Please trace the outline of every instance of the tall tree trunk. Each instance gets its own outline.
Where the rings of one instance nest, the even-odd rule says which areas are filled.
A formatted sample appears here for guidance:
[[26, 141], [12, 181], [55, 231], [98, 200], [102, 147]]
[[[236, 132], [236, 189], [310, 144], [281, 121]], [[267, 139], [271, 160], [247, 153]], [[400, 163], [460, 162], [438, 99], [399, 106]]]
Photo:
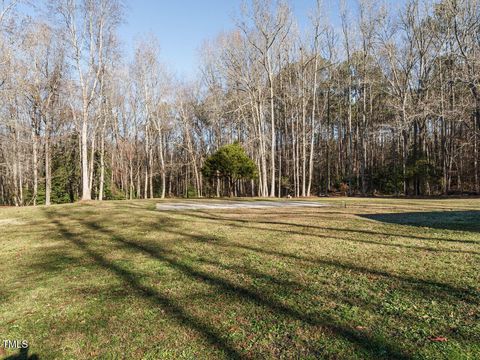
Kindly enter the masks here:
[[312, 182], [313, 170], [313, 165], [314, 143], [315, 138], [316, 116], [316, 104], [317, 82], [318, 60], [317, 51], [315, 45], [315, 54], [314, 73], [313, 90], [312, 103], [311, 122], [310, 126], [311, 130], [310, 140], [309, 163], [309, 171], [307, 191], [306, 196], [310, 197], [311, 193]]
[[148, 199], [148, 193], [149, 185], [148, 181], [149, 177], [149, 172], [150, 154], [149, 135], [148, 128], [148, 124], [147, 126], [145, 136], [145, 164], [144, 185], [144, 199]]
[[150, 199], [153, 199], [154, 197], [153, 177], [153, 147], [150, 147], [149, 153], [149, 165], [148, 163], [149, 173], [148, 175], [149, 179], [149, 187]]
[[88, 119], [87, 110], [86, 106], [84, 106], [82, 126], [81, 129], [81, 156], [82, 178], [82, 200], [91, 200], [91, 195], [89, 183], [88, 160], [88, 151], [87, 144], [88, 140], [87, 137]]
[[105, 129], [103, 128], [101, 133], [101, 137], [100, 142], [101, 140], [100, 155], [100, 174], [99, 191], [98, 198], [101, 202], [102, 201], [104, 197], [104, 187], [105, 167], [105, 163], [104, 159], [105, 153]]
[[35, 206], [37, 205], [38, 187], [38, 141], [36, 120], [34, 120], [32, 128], [32, 150], [33, 154], [32, 159], [33, 181], [33, 205]]
[[270, 110], [271, 132], [271, 180], [270, 197], [275, 197], [275, 181], [276, 175], [275, 171], [276, 171], [275, 167], [276, 147], [275, 124], [274, 101], [273, 76], [273, 75], [269, 69], [270, 98]]
[[474, 122], [473, 126], [474, 132], [473, 138], [474, 136], [474, 155], [473, 153], [474, 161], [474, 186], [476, 194], [480, 193], [479, 169], [478, 162], [478, 135], [480, 119], [480, 99], [476, 99], [475, 104], [476, 104], [475, 109]]
[[89, 173], [89, 185], [90, 193], [92, 193], [93, 185], [94, 173], [95, 168], [94, 170], [95, 159], [96, 141], [95, 133], [92, 138], [91, 145], [90, 154]]
[[49, 206], [50, 204], [51, 206], [51, 155], [50, 146], [49, 125], [46, 126], [45, 147], [45, 201], [45, 205]]
[[301, 196], [304, 197], [306, 196], [306, 108], [305, 79], [305, 73], [304, 75], [305, 69], [302, 72], [302, 91], [301, 89], [302, 97], [302, 131], [301, 135], [302, 137], [301, 160], [302, 171], [301, 182]]
[[163, 136], [161, 132], [159, 132], [159, 150], [158, 148], [160, 162], [161, 170], [161, 177], [162, 185], [161, 198], [163, 199], [165, 198], [166, 182], [166, 177], [165, 164], [163, 150]]

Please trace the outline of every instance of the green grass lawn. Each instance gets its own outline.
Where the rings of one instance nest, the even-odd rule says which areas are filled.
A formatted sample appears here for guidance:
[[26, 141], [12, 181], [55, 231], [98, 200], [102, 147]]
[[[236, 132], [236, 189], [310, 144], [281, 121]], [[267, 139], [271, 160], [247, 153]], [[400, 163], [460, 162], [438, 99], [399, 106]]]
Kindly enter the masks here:
[[20, 352], [2, 348], [4, 339], [29, 341], [28, 355], [36, 354], [39, 359], [65, 358], [70, 359], [114, 358], [137, 359], [273, 358], [382, 359], [480, 359], [480, 200], [320, 199], [332, 206], [322, 208], [286, 208], [161, 212], [155, 210], [155, 201], [106, 202], [32, 208], [0, 208], [0, 359]]

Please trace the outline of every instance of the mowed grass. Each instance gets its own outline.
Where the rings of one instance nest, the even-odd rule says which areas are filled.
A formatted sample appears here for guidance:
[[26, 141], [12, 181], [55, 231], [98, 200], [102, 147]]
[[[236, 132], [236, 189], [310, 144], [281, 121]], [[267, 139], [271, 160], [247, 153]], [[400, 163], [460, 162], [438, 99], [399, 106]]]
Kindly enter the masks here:
[[[320, 208], [286, 208], [161, 212], [155, 210], [155, 201], [104, 202], [33, 208], [0, 208], [0, 340], [28, 340], [28, 355], [36, 354], [39, 359], [90, 359], [94, 358], [157, 359], [275, 358], [376, 359], [480, 359], [480, 200], [318, 199], [331, 206]], [[0, 358], [18, 354], [19, 350], [4, 349], [0, 342]]]

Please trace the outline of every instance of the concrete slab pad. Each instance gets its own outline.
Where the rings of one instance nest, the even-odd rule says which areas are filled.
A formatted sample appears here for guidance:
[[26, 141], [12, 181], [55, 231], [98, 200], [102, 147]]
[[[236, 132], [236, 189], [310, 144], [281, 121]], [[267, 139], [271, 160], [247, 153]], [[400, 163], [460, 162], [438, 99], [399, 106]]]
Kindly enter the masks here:
[[301, 207], [324, 207], [328, 205], [312, 201], [291, 200], [279, 201], [270, 201], [266, 200], [252, 201], [240, 201], [218, 200], [211, 201], [195, 200], [190, 201], [172, 202], [167, 201], [156, 204], [156, 209], [160, 211], [166, 211], [199, 210], [208, 209], [212, 210], [219, 209], [243, 209], [272, 208]]

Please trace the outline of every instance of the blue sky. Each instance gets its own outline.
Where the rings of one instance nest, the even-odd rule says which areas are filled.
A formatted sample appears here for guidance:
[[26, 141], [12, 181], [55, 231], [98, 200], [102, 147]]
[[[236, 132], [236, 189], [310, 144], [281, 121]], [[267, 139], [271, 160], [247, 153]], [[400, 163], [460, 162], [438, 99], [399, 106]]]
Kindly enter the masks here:
[[[233, 15], [239, 12], [241, 0], [127, 0], [126, 23], [121, 27], [120, 32], [128, 56], [132, 54], [135, 41], [139, 36], [153, 34], [158, 37], [161, 49], [161, 57], [168, 66], [180, 76], [193, 77], [198, 66], [198, 50], [204, 40], [215, 37], [219, 33], [234, 28]], [[308, 14], [315, 5], [315, 0], [294, 0], [289, 2], [301, 27], [308, 22]], [[332, 13], [336, 12], [337, 0], [327, 0]]]

